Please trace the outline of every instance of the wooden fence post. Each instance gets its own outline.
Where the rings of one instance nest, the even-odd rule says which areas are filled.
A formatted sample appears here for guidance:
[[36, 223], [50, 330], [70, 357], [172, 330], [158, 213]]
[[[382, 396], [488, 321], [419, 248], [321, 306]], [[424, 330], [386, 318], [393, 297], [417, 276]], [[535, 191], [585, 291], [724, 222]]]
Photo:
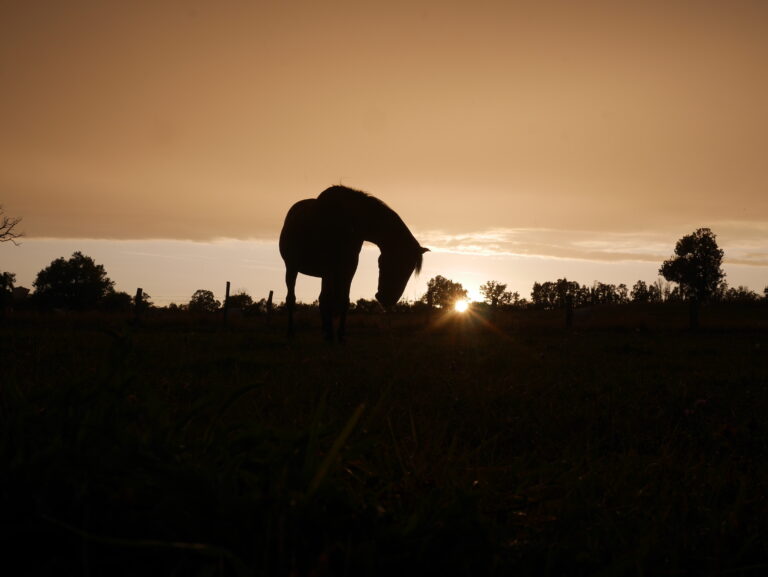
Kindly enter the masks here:
[[268, 326], [271, 322], [271, 318], [273, 309], [273, 292], [274, 291], [270, 290], [266, 306], [267, 322]]
[[230, 287], [230, 281], [226, 281], [225, 297], [224, 301], [223, 310], [223, 323], [226, 327], [227, 322], [228, 312], [229, 307]]
[[143, 288], [137, 288], [136, 294], [134, 300], [134, 324], [138, 325], [143, 306]]

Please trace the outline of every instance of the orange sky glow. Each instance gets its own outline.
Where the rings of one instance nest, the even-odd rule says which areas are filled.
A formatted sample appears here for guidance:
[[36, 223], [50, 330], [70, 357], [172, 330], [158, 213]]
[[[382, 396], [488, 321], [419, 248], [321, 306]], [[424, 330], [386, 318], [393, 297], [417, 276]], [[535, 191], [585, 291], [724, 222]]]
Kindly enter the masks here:
[[[9, 215], [21, 216], [26, 239], [20, 247], [0, 245], [0, 269], [16, 273], [18, 283], [30, 286], [35, 274], [54, 258], [82, 250], [102, 263], [122, 291], [142, 286], [160, 303], [186, 301], [198, 287], [216, 290], [227, 280], [259, 297], [273, 288], [279, 301], [285, 293], [276, 241], [287, 208], [337, 182], [372, 193], [396, 209], [429, 253], [421, 277], [410, 282], [405, 297], [418, 299], [427, 280], [438, 273], [463, 283], [473, 294], [485, 280], [500, 280], [527, 297], [532, 283], [566, 276], [581, 283], [654, 281], [660, 262], [671, 255], [677, 239], [699, 227], [712, 227], [725, 254], [729, 285], [745, 284], [760, 292], [768, 282], [768, 79], [768, 3], [759, 0], [615, 2], [611, 1], [341, 2], [214, 0], [117, 1], [107, 0], [5, 0], [0, 5], [0, 201]], [[375, 285], [375, 251], [366, 249], [352, 296], [372, 298]], [[299, 299], [314, 301], [319, 284], [299, 279]]]

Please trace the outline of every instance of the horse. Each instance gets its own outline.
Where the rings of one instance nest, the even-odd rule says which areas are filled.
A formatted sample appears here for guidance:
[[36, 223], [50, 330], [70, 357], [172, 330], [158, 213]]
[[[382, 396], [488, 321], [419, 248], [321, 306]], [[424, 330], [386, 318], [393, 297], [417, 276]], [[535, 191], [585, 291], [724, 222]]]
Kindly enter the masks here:
[[359, 254], [364, 241], [375, 243], [380, 248], [378, 287], [375, 298], [387, 311], [401, 298], [412, 272], [420, 272], [424, 253], [430, 250], [421, 246], [399, 216], [381, 200], [364, 192], [343, 186], [333, 186], [323, 191], [317, 198], [298, 201], [288, 211], [280, 236], [279, 249], [286, 268], [285, 278], [287, 289], [286, 307], [289, 319], [289, 335], [293, 334], [293, 316], [295, 305], [295, 283], [299, 273], [322, 278], [319, 301], [324, 337], [331, 342], [334, 338], [333, 319], [339, 317], [337, 338], [342, 343], [345, 335], [350, 286], [358, 265]]

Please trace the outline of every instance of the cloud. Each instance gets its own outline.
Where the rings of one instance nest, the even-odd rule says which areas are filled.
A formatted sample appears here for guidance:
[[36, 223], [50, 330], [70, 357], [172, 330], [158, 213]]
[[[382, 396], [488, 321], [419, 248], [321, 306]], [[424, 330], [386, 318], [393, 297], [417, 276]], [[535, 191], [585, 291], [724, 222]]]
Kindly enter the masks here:
[[[645, 231], [611, 232], [538, 228], [499, 228], [482, 231], [454, 234], [436, 230], [418, 232], [422, 244], [437, 252], [488, 257], [539, 257], [573, 259], [608, 262], [615, 261], [659, 262], [672, 256], [676, 240], [699, 227], [691, 226], [690, 230], [676, 231], [661, 230]], [[768, 267], [768, 223], [721, 222], [713, 224], [710, 228], [718, 235], [719, 245], [725, 252], [725, 261], [729, 263]]]

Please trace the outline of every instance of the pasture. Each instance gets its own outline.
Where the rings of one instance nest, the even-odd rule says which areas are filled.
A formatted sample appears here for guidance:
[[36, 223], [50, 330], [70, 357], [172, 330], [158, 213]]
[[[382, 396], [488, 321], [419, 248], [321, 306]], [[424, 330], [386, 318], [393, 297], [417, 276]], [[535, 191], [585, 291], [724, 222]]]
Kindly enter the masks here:
[[70, 575], [389, 575], [397, 573], [459, 575], [762, 575], [768, 568], [768, 325], [765, 307], [703, 310], [701, 332], [686, 331], [686, 309], [664, 306], [606, 309], [576, 315], [572, 330], [564, 329], [560, 311], [519, 311], [485, 319], [454, 315], [440, 317], [351, 315], [347, 345], [323, 343], [316, 317], [300, 316], [295, 340], [286, 340], [284, 319], [234, 319], [226, 329], [212, 319], [147, 317], [138, 327], [117, 316], [13, 317], [0, 326], [0, 432], [4, 559], [7, 570], [16, 556], [28, 573]]

